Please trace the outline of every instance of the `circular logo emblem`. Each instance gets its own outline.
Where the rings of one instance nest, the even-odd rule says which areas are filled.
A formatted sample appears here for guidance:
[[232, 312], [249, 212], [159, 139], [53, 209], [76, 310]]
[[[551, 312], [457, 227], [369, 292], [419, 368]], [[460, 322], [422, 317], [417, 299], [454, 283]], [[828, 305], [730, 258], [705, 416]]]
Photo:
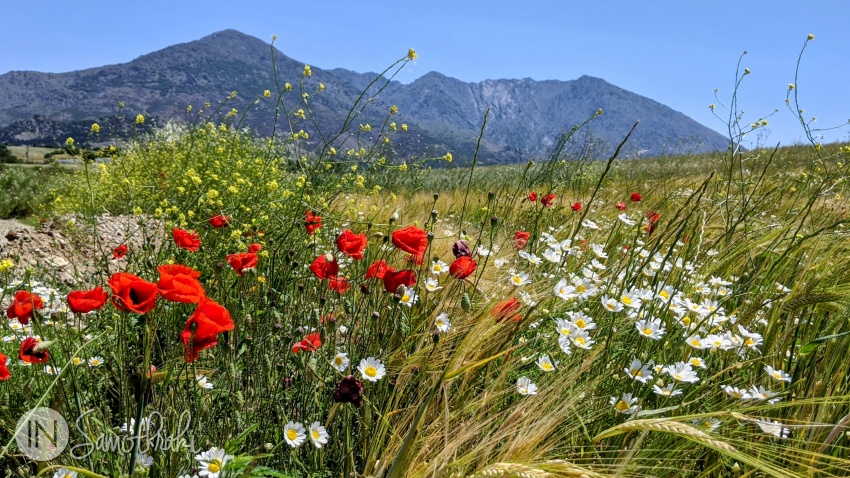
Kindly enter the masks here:
[[35, 461], [47, 461], [56, 458], [65, 448], [69, 439], [69, 431], [67, 423], [60, 413], [48, 407], [38, 407], [28, 411], [18, 420], [15, 434], [15, 438], [19, 448], [24, 455]]

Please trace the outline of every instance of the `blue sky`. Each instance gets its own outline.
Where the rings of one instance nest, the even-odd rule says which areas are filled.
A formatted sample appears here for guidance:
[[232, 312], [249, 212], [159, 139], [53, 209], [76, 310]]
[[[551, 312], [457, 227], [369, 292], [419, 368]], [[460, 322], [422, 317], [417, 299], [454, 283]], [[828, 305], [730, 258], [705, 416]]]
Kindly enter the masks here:
[[[824, 128], [846, 124], [850, 116], [850, 2], [839, 0], [813, 2], [767, 1], [570, 1], [432, 0], [425, 2], [371, 1], [325, 1], [321, 2], [186, 0], [130, 2], [110, 0], [0, 0], [3, 21], [0, 30], [0, 74], [13, 70], [61, 72], [123, 62], [176, 43], [191, 41], [219, 30], [233, 28], [267, 41], [276, 34], [278, 47], [290, 57], [323, 68], [342, 67], [358, 71], [379, 71], [414, 47], [421, 57], [397, 78], [407, 83], [432, 70], [469, 82], [493, 78], [574, 79], [584, 74], [600, 77], [616, 85], [661, 102], [722, 133], [726, 126], [709, 112], [716, 87], [723, 102], [731, 98], [737, 59], [747, 49], [743, 65], [752, 71], [739, 90], [739, 103], [748, 123], [779, 109], [769, 120], [768, 136], [750, 137], [755, 142], [788, 144], [804, 140], [802, 128], [783, 103], [789, 83], [793, 81], [797, 55], [808, 33], [815, 35], [802, 60], [798, 90], [805, 117], [818, 117], [813, 126]], [[850, 139], [850, 128], [821, 133], [827, 141]]]

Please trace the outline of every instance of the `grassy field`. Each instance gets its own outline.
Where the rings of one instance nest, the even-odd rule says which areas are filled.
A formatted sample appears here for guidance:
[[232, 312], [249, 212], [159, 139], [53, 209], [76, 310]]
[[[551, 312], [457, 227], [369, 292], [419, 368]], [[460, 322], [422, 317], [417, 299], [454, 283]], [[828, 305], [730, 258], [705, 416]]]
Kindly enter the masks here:
[[[374, 143], [347, 150], [305, 151], [298, 122], [305, 92], [281, 90], [267, 96], [292, 118], [292, 134], [282, 139], [255, 138], [225, 122], [160, 129], [128, 146], [108, 164], [90, 164], [54, 179], [48, 204], [91, 247], [87, 273], [75, 287], [49, 282], [50, 270], [21, 269], [14, 257], [0, 259], [0, 300], [7, 312], [0, 358], [0, 470], [7, 476], [203, 476], [418, 477], [847, 476], [850, 472], [850, 364], [844, 355], [850, 344], [850, 250], [846, 146], [817, 144], [772, 150], [730, 150], [713, 155], [633, 160], [554, 157], [520, 166], [452, 168], [449, 156], [412, 164], [386, 159], [380, 146], [407, 132], [389, 129]], [[71, 448], [37, 466], [13, 438], [17, 420], [28, 408], [46, 404], [79, 425], [70, 431]], [[99, 237], [94, 224], [105, 212], [139, 218], [121, 239]], [[96, 447], [94, 443], [126, 443], [121, 453]]]
[[72, 158], [72, 156], [64, 152], [55, 155], [45, 160], [45, 155], [58, 151], [62, 151], [54, 148], [49, 148], [22, 146], [8, 146], [9, 150], [18, 158], [22, 161], [26, 163], [41, 164], [48, 163], [53, 159], [67, 159]]

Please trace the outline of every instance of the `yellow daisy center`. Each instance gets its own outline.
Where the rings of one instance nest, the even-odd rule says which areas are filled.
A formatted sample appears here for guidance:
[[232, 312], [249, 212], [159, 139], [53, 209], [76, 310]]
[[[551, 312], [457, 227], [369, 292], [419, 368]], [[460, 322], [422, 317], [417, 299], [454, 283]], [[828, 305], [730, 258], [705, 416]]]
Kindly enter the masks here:
[[549, 363], [543, 363], [542, 366], [543, 370], [544, 370], [548, 371], [552, 369], [552, 365]]
[[576, 286], [576, 291], [580, 293], [582, 293], [586, 291], [586, 289], [585, 285], [581, 284], [577, 285], [579, 286]]
[[615, 405], [616, 410], [621, 411], [625, 411], [630, 409], [630, 405], [626, 402], [622, 400], [621, 400]]
[[644, 328], [643, 330], [643, 334], [646, 335], [650, 335], [652, 334], [652, 330], [649, 328]]
[[442, 267], [440, 265], [436, 264], [435, 264], [433, 268], [434, 272], [440, 272], [442, 271]]
[[212, 460], [208, 465], [208, 470], [213, 473], [217, 473], [217, 472], [221, 471], [221, 464], [219, 460]]
[[569, 328], [563, 328], [560, 330], [561, 334], [566, 335], [570, 335], [571, 333]]
[[522, 278], [518, 276], [513, 276], [512, 278], [512, 282], [515, 284], [521, 284], [522, 282]]
[[750, 338], [747, 338], [745, 342], [744, 343], [745, 346], [750, 346], [754, 345], [754, 341]]
[[316, 430], [311, 430], [311, 435], [314, 440], [318, 440], [320, 437], [320, 435], [318, 431]]
[[639, 369], [635, 369], [637, 370], [632, 370], [632, 375], [635, 377], [643, 377], [642, 371]]
[[684, 326], [688, 326], [691, 324], [691, 320], [690, 318], [686, 316], [681, 321]]
[[665, 291], [661, 291], [659, 294], [660, 296], [666, 300], [669, 299], [669, 294]]
[[631, 298], [627, 296], [623, 296], [622, 298], [621, 296], [621, 300], [624, 304], [629, 305], [632, 303], [632, 299]]
[[410, 300], [410, 296], [408, 294], [404, 294], [401, 299], [404, 302], [408, 302]]
[[365, 376], [374, 377], [377, 375], [377, 369], [373, 366], [367, 366], [364, 371]]
[[575, 340], [576, 343], [580, 345], [585, 345], [586, 342], [584, 338], [580, 337], [577, 337]]
[[586, 322], [582, 319], [579, 319], [575, 321], [575, 323], [576, 327], [580, 328], [584, 328], [586, 326]]

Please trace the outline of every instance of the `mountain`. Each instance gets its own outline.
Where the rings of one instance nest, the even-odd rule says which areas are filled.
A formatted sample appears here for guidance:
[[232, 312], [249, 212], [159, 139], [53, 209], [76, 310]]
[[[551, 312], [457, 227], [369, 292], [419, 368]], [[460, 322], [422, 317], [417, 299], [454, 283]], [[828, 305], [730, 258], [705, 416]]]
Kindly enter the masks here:
[[[590, 144], [600, 154], [619, 143], [637, 119], [641, 122], [626, 147], [627, 154], [654, 155], [727, 148], [728, 139], [662, 104], [588, 75], [569, 81], [518, 79], [505, 79], [468, 83], [432, 71], [409, 84], [377, 78], [377, 73], [360, 73], [340, 68], [325, 70], [312, 66], [312, 76], [305, 78], [304, 91], [311, 93], [309, 103], [317, 118], [318, 130], [308, 120], [297, 126], [311, 132], [311, 142], [320, 142], [319, 132], [337, 132], [362, 91], [372, 84], [366, 98], [386, 87], [351, 124], [382, 124], [392, 104], [400, 108], [396, 121], [409, 123], [411, 129], [394, 137], [395, 154], [406, 157], [442, 155], [448, 150], [457, 158], [472, 157], [486, 109], [491, 108], [480, 155], [484, 163], [513, 162], [546, 155], [553, 147], [562, 133], [583, 122], [601, 108], [605, 113], [590, 123], [574, 140], [571, 147], [587, 149]], [[15, 71], [0, 75], [0, 143], [61, 143], [70, 132], [84, 138], [87, 125], [96, 120], [102, 125], [114, 119], [118, 132], [127, 130], [127, 119], [141, 113], [155, 122], [187, 118], [186, 107], [191, 104], [196, 115], [207, 101], [212, 105], [203, 113], [209, 116], [213, 111], [252, 110], [243, 123], [261, 134], [271, 134], [274, 116], [272, 99], [253, 104], [265, 90], [277, 91], [274, 73], [276, 66], [279, 84], [292, 83], [296, 91], [284, 96], [288, 109], [297, 105], [297, 91], [304, 63], [290, 58], [263, 41], [234, 30], [225, 30], [191, 42], [171, 46], [125, 63], [65, 73]], [[233, 90], [238, 96], [227, 99]], [[325, 91], [317, 91], [321, 81]]]

